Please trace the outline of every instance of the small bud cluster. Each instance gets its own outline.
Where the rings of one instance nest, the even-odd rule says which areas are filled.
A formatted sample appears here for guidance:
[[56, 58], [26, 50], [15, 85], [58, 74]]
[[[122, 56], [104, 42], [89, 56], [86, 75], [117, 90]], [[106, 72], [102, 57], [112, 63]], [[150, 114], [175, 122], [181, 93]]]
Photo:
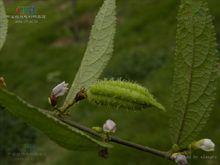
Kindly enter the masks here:
[[116, 126], [116, 124], [113, 120], [109, 119], [107, 120], [106, 120], [102, 127], [92, 127], [92, 129], [96, 131], [96, 132], [108, 134], [111, 133], [115, 133], [117, 129]]
[[[211, 139], [201, 139], [201, 140], [194, 142], [189, 146], [190, 151], [189, 153], [193, 150], [200, 149], [207, 152], [214, 151], [215, 145], [212, 141]], [[187, 157], [185, 155], [188, 153], [173, 153], [171, 157], [171, 159], [175, 161], [178, 165], [184, 165], [188, 164], [187, 159]]]

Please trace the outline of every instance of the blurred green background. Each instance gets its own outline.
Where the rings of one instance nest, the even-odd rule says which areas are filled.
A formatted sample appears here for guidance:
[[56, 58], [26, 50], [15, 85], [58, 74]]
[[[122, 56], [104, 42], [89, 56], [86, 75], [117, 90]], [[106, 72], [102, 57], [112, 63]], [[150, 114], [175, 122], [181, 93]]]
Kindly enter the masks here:
[[[116, 33], [114, 54], [112, 59], [102, 75], [102, 78], [120, 78], [137, 82], [148, 88], [162, 104], [164, 104], [168, 111], [167, 113], [153, 110], [138, 112], [112, 110], [112, 111], [92, 106], [85, 102], [77, 105], [71, 113], [73, 119], [90, 127], [95, 126], [102, 125], [106, 119], [113, 119], [117, 124], [118, 128], [116, 135], [131, 141], [163, 150], [169, 150], [172, 144], [169, 135], [169, 112], [171, 101], [173, 62], [173, 57], [175, 45], [176, 17], [179, 1], [173, 0], [144, 0], [140, 1], [132, 0], [117, 0], [117, 33]], [[78, 68], [87, 44], [89, 33], [95, 16], [103, 1], [101, 0], [76, 0], [75, 4], [70, 0], [21, 0], [17, 1], [13, 0], [5, 0], [7, 15], [16, 15], [15, 9], [19, 6], [24, 6], [35, 5], [38, 15], [46, 15], [45, 19], [39, 20], [39, 22], [17, 22], [13, 19], [9, 19], [9, 26], [7, 40], [0, 54], [0, 75], [5, 77], [9, 89], [31, 103], [39, 106], [43, 108], [49, 108], [47, 98], [52, 88], [58, 83], [64, 80], [71, 83]], [[28, 126], [18, 119], [3, 111], [0, 111], [0, 123], [1, 127], [0, 138], [0, 165], [14, 164], [29, 165], [51, 165], [94, 164], [119, 165], [124, 164], [131, 165], [136, 164], [145, 165], [150, 164], [154, 165], [169, 164], [173, 163], [157, 157], [128, 148], [115, 145], [114, 149], [110, 150], [109, 159], [104, 159], [99, 157], [97, 152], [82, 152], [76, 151], [72, 152], [60, 147], [37, 130]], [[218, 88], [216, 104], [208, 122], [200, 138], [209, 137], [216, 143], [216, 151], [210, 154], [199, 152], [190, 160], [191, 164], [202, 165], [220, 165], [220, 123], [219, 125], [220, 113], [219, 109], [220, 89]], [[220, 34], [220, 0], [209, 0], [208, 2], [212, 14], [215, 18], [214, 23], [216, 27], [218, 42]], [[25, 156], [17, 156], [12, 154], [15, 153], [29, 153]]]

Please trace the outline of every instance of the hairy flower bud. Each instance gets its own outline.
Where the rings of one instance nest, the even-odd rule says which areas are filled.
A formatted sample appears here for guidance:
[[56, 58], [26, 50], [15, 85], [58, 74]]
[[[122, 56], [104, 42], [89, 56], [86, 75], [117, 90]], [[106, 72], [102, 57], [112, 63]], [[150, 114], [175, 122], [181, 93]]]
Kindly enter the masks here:
[[108, 80], [110, 81], [105, 80], [104, 81], [100, 81], [90, 87], [87, 92], [87, 97], [90, 102], [94, 104], [99, 105], [110, 106], [116, 108], [131, 109], [136, 110], [145, 109], [152, 106], [156, 107], [162, 110], [165, 110], [163, 106], [154, 99], [147, 89], [137, 84], [129, 82], [122, 81], [116, 80], [118, 81]]
[[214, 151], [215, 145], [212, 141], [213, 140], [207, 139], [202, 139], [196, 142], [192, 143], [191, 147], [193, 148], [191, 149], [199, 149], [209, 152], [210, 151]]
[[108, 133], [112, 132], [110, 133], [115, 133], [116, 129], [116, 123], [110, 119], [108, 119], [103, 125], [103, 131]]

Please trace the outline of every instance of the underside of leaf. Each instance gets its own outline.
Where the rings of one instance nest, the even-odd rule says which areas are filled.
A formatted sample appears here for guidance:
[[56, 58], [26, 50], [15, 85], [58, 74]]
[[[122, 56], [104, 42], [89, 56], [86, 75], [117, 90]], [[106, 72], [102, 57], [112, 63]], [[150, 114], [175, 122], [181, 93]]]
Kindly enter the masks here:
[[173, 142], [183, 147], [192, 142], [205, 124], [212, 108], [215, 96], [216, 63], [217, 62], [216, 47], [216, 40], [214, 28], [211, 15], [209, 13], [206, 2], [202, 0], [182, 0], [179, 11], [178, 16], [175, 59], [174, 80], [173, 90], [174, 98], [170, 127], [171, 125], [171, 131]]
[[64, 108], [73, 103], [76, 94], [82, 87], [87, 89], [89, 86], [95, 83], [101, 74], [110, 59], [112, 55], [113, 49], [113, 41], [115, 32], [116, 20], [116, 14], [115, 10], [116, 6], [115, 4], [115, 0], [105, 0], [96, 17], [95, 20], [94, 24], [91, 31], [90, 38], [83, 58], [79, 69], [76, 75], [73, 83], [67, 96], [64, 104]]

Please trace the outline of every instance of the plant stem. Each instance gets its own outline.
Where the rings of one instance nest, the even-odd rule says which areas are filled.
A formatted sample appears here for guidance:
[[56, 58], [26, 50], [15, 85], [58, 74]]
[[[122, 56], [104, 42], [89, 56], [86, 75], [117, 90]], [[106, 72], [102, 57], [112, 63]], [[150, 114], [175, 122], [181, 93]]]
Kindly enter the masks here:
[[75, 104], [76, 103], [75, 99], [72, 103], [62, 106], [60, 109], [61, 114], [64, 114], [68, 109], [69, 108]]
[[115, 137], [110, 137], [110, 141], [123, 145], [125, 145], [125, 146], [137, 149], [141, 151], [147, 152], [157, 156], [162, 157], [166, 159], [170, 159], [171, 160], [169, 152], [160, 151], [156, 149], [148, 147], [149, 146], [145, 146], [138, 144], [128, 141]]
[[[109, 141], [122, 145], [129, 147], [145, 152], [150, 153], [156, 156], [162, 157], [166, 159], [172, 160], [169, 152], [160, 151], [156, 149], [145, 146], [138, 144], [125, 140], [122, 139], [114, 136], [109, 136]], [[88, 133], [89, 134], [102, 139], [101, 134], [100, 134], [91, 129], [76, 122], [66, 118], [59, 116], [56, 117], [65, 123], [81, 130]]]

